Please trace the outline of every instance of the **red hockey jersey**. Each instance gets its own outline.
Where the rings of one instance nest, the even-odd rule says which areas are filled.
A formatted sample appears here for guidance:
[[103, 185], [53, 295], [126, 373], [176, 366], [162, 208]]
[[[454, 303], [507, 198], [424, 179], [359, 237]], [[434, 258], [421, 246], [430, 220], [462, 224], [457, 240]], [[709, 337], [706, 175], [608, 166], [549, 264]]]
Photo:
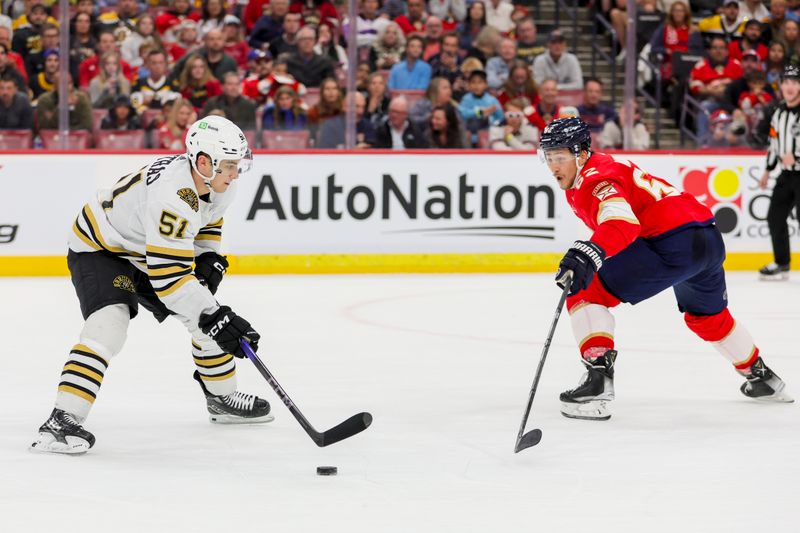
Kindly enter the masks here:
[[618, 253], [639, 237], [650, 238], [666, 233], [678, 227], [695, 225], [702, 226], [713, 223], [713, 213], [692, 195], [680, 191], [662, 179], [648, 174], [629, 161], [616, 160], [609, 155], [601, 153], [593, 153], [578, 176], [572, 188], [566, 191], [567, 200], [573, 210], [586, 225], [594, 231], [591, 241], [601, 246], [609, 257]]

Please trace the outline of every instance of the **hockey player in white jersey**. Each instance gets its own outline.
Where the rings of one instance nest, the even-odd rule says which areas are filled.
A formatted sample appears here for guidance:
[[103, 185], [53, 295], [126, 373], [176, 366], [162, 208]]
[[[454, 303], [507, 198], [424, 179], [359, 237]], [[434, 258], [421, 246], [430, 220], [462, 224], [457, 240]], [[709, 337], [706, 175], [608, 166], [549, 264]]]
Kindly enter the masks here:
[[239, 174], [248, 170], [253, 158], [241, 129], [225, 118], [210, 116], [193, 124], [187, 134], [185, 155], [160, 157], [150, 164], [120, 179], [111, 189], [101, 190], [82, 208], [70, 232], [68, 263], [85, 322], [78, 344], [73, 345], [61, 376], [54, 409], [31, 446], [32, 450], [61, 453], [84, 453], [95, 444], [95, 437], [82, 427], [96, 398], [109, 363], [122, 349], [130, 320], [136, 316], [140, 303], [160, 321], [173, 314], [191, 333], [193, 358], [196, 365], [194, 376], [204, 392], [212, 423], [251, 423], [272, 421], [268, 401], [237, 391], [235, 357], [243, 357], [239, 340], [246, 340], [256, 350], [260, 336], [249, 323], [226, 306], [218, 304], [214, 296], [227, 266], [227, 260], [219, 254], [224, 212], [232, 202]]

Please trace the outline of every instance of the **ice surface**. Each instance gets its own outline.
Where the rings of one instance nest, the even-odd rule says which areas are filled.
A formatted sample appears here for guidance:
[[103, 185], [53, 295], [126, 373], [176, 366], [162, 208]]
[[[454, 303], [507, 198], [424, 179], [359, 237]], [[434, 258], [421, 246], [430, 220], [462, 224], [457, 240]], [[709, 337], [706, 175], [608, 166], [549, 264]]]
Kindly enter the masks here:
[[[126, 347], [112, 363], [86, 427], [97, 436], [97, 446], [81, 458], [30, 454], [26, 447], [50, 411], [61, 368], [82, 324], [77, 302], [68, 278], [0, 279], [3, 369], [0, 393], [0, 531], [95, 532], [511, 532], [707, 532], [798, 531], [800, 520], [800, 404], [768, 405], [748, 401], [737, 391], [742, 380], [726, 361], [688, 332], [669, 292], [636, 307], [624, 306], [616, 310], [619, 354], [612, 419], [608, 422], [572, 421], [559, 415], [557, 393], [576, 384], [581, 374], [566, 313], [557, 330], [528, 426], [544, 430], [542, 443], [515, 456], [512, 449], [541, 348], [559, 293], [549, 275], [328, 276], [232, 277], [224, 281], [217, 297], [249, 320], [263, 333], [261, 357], [318, 430], [324, 430], [360, 411], [370, 411], [376, 420], [366, 432], [326, 449], [317, 449], [246, 360], [239, 363], [240, 389], [269, 398], [277, 418], [272, 424], [252, 427], [210, 425], [201, 392], [192, 378], [189, 338], [175, 319], [160, 326], [145, 312], [132, 322]], [[729, 275], [731, 311], [753, 333], [766, 360], [800, 398], [800, 281], [763, 284], [747, 273]], [[316, 476], [317, 465], [338, 465], [338, 477]]]

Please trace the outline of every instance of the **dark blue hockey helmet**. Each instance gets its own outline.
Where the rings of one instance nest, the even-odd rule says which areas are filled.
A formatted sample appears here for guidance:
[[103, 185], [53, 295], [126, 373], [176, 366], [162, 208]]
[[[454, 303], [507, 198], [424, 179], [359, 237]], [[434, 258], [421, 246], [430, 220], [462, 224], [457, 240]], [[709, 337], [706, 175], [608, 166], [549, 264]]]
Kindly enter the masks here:
[[587, 149], [588, 150], [591, 144], [591, 134], [588, 125], [579, 118], [574, 117], [556, 119], [544, 128], [540, 141], [540, 154], [543, 156], [549, 150], [560, 148], [568, 148], [576, 157], [580, 154], [581, 150]]

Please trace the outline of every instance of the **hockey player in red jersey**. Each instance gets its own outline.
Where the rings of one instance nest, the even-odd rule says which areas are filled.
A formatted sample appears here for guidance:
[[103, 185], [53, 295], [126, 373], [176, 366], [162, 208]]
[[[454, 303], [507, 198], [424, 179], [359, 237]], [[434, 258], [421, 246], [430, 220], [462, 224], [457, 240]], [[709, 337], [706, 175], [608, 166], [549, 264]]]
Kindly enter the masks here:
[[747, 329], [733, 318], [727, 308], [727, 293], [723, 265], [726, 249], [712, 213], [691, 195], [681, 192], [662, 179], [648, 174], [633, 163], [590, 151], [591, 138], [588, 126], [577, 117], [555, 120], [542, 132], [540, 154], [559, 184], [574, 212], [594, 232], [589, 240], [575, 242], [560, 262], [556, 280], [562, 288], [571, 274], [572, 280], [567, 306], [586, 373], [577, 387], [561, 394], [562, 414], [572, 418], [605, 420], [611, 417], [607, 403], [614, 398], [613, 378], [616, 355], [614, 340], [614, 318], [608, 309], [622, 302], [636, 304], [672, 287], [688, 328], [720, 352], [747, 381], [740, 388], [744, 395], [753, 399], [780, 402], [792, 402], [781, 379], [767, 367]]

